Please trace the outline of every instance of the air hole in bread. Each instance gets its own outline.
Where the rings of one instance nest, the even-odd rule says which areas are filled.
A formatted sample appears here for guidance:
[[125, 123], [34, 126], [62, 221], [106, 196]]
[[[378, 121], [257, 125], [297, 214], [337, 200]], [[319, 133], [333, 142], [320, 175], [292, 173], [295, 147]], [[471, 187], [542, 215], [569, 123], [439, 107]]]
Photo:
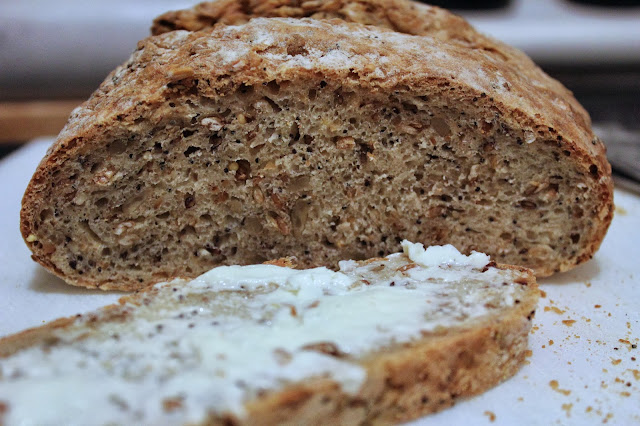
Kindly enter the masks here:
[[500, 236], [500, 238], [506, 241], [508, 241], [512, 239], [512, 234], [508, 233], [501, 233]]
[[280, 85], [274, 80], [267, 83], [266, 84], [266, 89], [267, 87], [269, 93], [274, 94], [278, 94], [280, 90]]
[[241, 84], [238, 89], [238, 93], [240, 97], [248, 97], [252, 95], [254, 91], [254, 89], [251, 85]]
[[182, 131], [182, 136], [183, 138], [187, 138], [191, 136], [195, 133], [197, 132], [197, 130], [187, 129], [186, 129]]
[[193, 207], [196, 203], [196, 199], [194, 195], [192, 194], [187, 194], [184, 199], [184, 202], [185, 208], [189, 209]]
[[193, 154], [201, 150], [201, 148], [199, 147], [193, 146], [189, 146], [183, 153], [185, 157], [188, 157]]
[[49, 209], [45, 209], [41, 211], [39, 216], [41, 221], [43, 221], [43, 222], [50, 218], [53, 214], [51, 210]]
[[196, 235], [196, 231], [194, 227], [190, 225], [186, 225], [179, 233], [179, 234], [181, 237], [186, 236], [184, 235], [191, 236]]
[[270, 98], [265, 96], [265, 97], [261, 98], [271, 107], [272, 111], [276, 113], [282, 111], [282, 108], [274, 101]]
[[308, 99], [312, 101], [316, 99], [317, 93], [315, 89], [310, 89], [308, 92]]

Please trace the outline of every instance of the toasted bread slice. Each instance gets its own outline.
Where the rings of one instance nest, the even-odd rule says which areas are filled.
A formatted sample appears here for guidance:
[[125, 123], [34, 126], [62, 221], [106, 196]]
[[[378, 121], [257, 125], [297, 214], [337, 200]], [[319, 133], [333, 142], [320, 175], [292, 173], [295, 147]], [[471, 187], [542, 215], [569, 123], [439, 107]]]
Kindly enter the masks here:
[[422, 245], [403, 242], [404, 253], [358, 262], [342, 262], [339, 273], [325, 268], [298, 270], [284, 267], [286, 260], [267, 265], [219, 267], [192, 281], [176, 281], [160, 284], [98, 311], [62, 320], [0, 340], [0, 424], [273, 424], [368, 424], [406, 421], [450, 406], [459, 398], [478, 394], [513, 375], [524, 361], [531, 321], [539, 294], [531, 270], [494, 264], [483, 254], [462, 255], [451, 246], [423, 249]]
[[129, 61], [110, 75], [93, 97], [76, 111], [35, 173], [22, 200], [21, 229], [34, 258], [72, 285], [129, 290], [178, 277], [194, 277], [217, 265], [257, 263], [293, 254], [304, 266], [333, 265], [345, 258], [364, 259], [397, 251], [403, 238], [430, 244], [453, 243], [466, 254], [474, 249], [490, 253], [498, 262], [527, 266], [544, 276], [588, 260], [599, 246], [612, 216], [612, 181], [603, 146], [568, 100], [552, 95], [508, 63], [459, 45], [336, 20], [256, 18], [243, 25], [189, 32], [175, 31], [145, 40]]

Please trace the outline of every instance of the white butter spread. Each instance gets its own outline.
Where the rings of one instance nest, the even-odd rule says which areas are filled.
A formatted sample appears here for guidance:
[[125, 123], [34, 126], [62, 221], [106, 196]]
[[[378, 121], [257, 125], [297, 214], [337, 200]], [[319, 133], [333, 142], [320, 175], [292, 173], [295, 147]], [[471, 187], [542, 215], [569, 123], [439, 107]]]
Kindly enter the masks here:
[[342, 261], [339, 273], [325, 268], [297, 270], [271, 265], [217, 267], [190, 282], [178, 281], [156, 285], [153, 293], [119, 307], [126, 319], [108, 319], [105, 311], [85, 315], [72, 325], [54, 332], [57, 340], [26, 349], [0, 361], [0, 399], [7, 407], [5, 425], [169, 424], [202, 422], [211, 411], [243, 416], [245, 402], [262, 393], [315, 377], [328, 377], [338, 382], [346, 393], [357, 393], [366, 378], [366, 370], [357, 362], [360, 357], [384, 347], [419, 339], [438, 328], [460, 325], [513, 304], [522, 286], [511, 284], [516, 272], [485, 268], [489, 257], [476, 253], [466, 257], [450, 246], [429, 249], [404, 241], [404, 253], [365, 263]]
[[473, 268], [483, 268], [491, 261], [488, 255], [474, 251], [468, 257], [460, 253], [453, 245], [449, 244], [441, 246], [432, 246], [425, 249], [422, 243], [414, 243], [404, 240], [402, 243], [403, 252], [413, 261], [422, 266], [428, 267], [448, 265], [461, 266], [469, 266]]

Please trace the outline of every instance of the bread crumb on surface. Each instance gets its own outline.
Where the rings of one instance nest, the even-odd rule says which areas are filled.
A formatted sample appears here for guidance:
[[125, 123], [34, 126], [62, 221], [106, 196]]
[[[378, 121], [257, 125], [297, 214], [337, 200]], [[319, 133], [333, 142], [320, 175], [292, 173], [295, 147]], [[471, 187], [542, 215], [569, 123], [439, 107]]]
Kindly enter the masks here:
[[491, 422], [494, 422], [496, 419], [496, 414], [491, 411], [486, 410], [483, 414], [487, 416]]
[[569, 417], [571, 417], [571, 410], [573, 406], [573, 404], [571, 403], [565, 403], [563, 404], [562, 405], [562, 409], [566, 412], [566, 416]]
[[557, 314], [562, 314], [566, 312], [566, 311], [560, 309], [554, 306], [545, 306], [544, 309], [545, 312], [549, 312], [549, 311], [553, 312]]
[[551, 380], [549, 383], [549, 385], [553, 390], [566, 396], [570, 395], [571, 391], [569, 390], [559, 388], [559, 384], [557, 380]]

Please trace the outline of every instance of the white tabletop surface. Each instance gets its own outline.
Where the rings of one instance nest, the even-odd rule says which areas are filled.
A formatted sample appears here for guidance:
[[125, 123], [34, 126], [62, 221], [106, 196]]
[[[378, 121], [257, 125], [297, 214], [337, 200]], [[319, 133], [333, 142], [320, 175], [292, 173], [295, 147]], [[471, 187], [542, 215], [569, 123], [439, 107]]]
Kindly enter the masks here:
[[[640, 424], [640, 348], [631, 348], [640, 343], [640, 257], [637, 250], [640, 237], [640, 197], [619, 190], [615, 192], [616, 215], [600, 250], [591, 261], [569, 272], [541, 280], [540, 287], [547, 294], [540, 301], [530, 338], [531, 357], [515, 377], [480, 396], [460, 402], [453, 408], [417, 421], [417, 425], [455, 424], [530, 425]], [[84, 312], [115, 301], [121, 294], [86, 290], [68, 286], [33, 262], [19, 232], [19, 211], [22, 194], [36, 166], [50, 144], [50, 140], [40, 140], [26, 146], [0, 161], [0, 337], [59, 317]]]

